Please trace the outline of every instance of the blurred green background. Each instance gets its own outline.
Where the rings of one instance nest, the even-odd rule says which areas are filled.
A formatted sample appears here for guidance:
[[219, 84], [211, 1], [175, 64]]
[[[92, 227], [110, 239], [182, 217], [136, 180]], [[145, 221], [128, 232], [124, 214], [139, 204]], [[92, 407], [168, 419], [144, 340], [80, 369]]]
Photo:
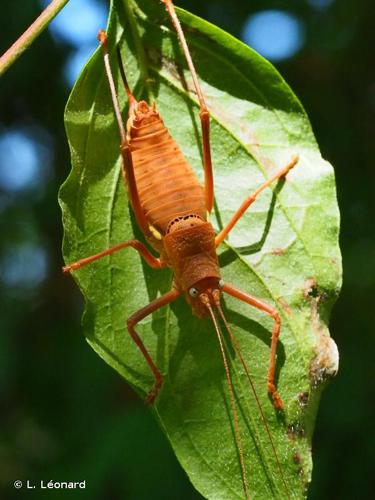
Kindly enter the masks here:
[[[70, 171], [69, 155], [63, 124], [64, 106], [79, 68], [96, 45], [96, 30], [105, 25], [107, 3], [99, 0], [72, 0], [71, 4], [0, 81], [0, 272], [1, 305], [0, 328], [0, 499], [41, 498], [40, 490], [15, 490], [14, 480], [86, 480], [86, 490], [46, 493], [52, 498], [109, 499], [201, 499], [193, 489], [174, 457], [164, 436], [143, 404], [119, 376], [103, 363], [85, 343], [80, 324], [83, 302], [74, 281], [61, 274], [61, 218], [57, 200], [57, 189]], [[179, 0], [177, 4], [207, 19], [248, 42], [273, 62], [301, 100], [309, 116], [324, 157], [335, 166], [339, 202], [342, 217], [341, 240], [344, 269], [344, 287], [332, 315], [331, 332], [340, 350], [340, 372], [323, 394], [314, 439], [314, 470], [309, 499], [368, 499], [374, 496], [374, 370], [373, 353], [375, 270], [375, 170], [372, 161], [375, 145], [374, 13], [372, 0], [210, 0], [203, 1]], [[0, 53], [4, 52], [38, 14], [46, 1], [2, 0]]]

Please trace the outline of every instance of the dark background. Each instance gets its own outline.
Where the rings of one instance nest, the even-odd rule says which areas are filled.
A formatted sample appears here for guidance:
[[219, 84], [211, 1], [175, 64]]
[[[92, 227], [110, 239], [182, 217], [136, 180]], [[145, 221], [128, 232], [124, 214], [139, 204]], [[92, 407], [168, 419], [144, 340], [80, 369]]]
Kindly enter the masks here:
[[[0, 134], [20, 130], [39, 145], [39, 156], [46, 159], [47, 168], [39, 171], [38, 182], [17, 190], [0, 185], [0, 271], [1, 305], [0, 326], [0, 498], [40, 497], [40, 492], [14, 490], [13, 483], [16, 479], [86, 480], [87, 490], [63, 492], [64, 498], [117, 499], [199, 499], [176, 461], [165, 438], [142, 403], [116, 373], [97, 357], [84, 340], [80, 325], [82, 299], [72, 280], [61, 275], [61, 216], [57, 201], [57, 189], [70, 171], [69, 154], [63, 124], [63, 111], [70, 89], [63, 77], [62, 68], [74, 49], [71, 44], [56, 41], [47, 30], [0, 81]], [[305, 28], [305, 40], [299, 53], [275, 64], [302, 102], [309, 116], [324, 157], [334, 165], [341, 213], [341, 247], [343, 252], [344, 286], [332, 314], [331, 332], [340, 350], [340, 372], [323, 394], [314, 439], [314, 473], [309, 499], [368, 499], [374, 495], [374, 454], [373, 357], [375, 258], [374, 192], [375, 88], [373, 49], [374, 18], [371, 14], [372, 0], [278, 0], [214, 0], [201, 2], [179, 0], [178, 4], [239, 36], [243, 20], [256, 11], [270, 8], [285, 9], [299, 17]], [[14, 41], [40, 12], [40, 4], [35, 0], [1, 0], [2, 25], [0, 54]], [[0, 165], [10, 160], [3, 150]], [[58, 497], [55, 491], [49, 493], [50, 498]]]

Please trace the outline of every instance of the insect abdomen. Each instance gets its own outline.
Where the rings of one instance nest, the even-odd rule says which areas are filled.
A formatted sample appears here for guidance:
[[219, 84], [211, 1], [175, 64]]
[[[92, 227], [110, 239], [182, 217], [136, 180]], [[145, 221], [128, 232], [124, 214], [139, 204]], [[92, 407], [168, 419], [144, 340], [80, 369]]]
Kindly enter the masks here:
[[179, 147], [169, 133], [159, 115], [154, 109], [148, 107], [147, 113], [140, 117], [138, 112], [130, 122], [128, 132], [138, 192], [142, 208], [150, 224], [165, 235], [168, 224], [178, 217], [191, 214], [195, 214], [206, 220], [206, 213], [203, 189], [191, 167], [184, 157]]

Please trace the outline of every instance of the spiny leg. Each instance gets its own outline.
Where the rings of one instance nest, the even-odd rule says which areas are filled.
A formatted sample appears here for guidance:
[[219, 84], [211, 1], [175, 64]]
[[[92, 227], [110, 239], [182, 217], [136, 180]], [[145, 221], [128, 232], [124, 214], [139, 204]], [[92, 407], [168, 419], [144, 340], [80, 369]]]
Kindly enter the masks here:
[[247, 197], [232, 217], [228, 223], [220, 232], [215, 238], [215, 242], [216, 246], [220, 245], [238, 221], [249, 207], [257, 198], [260, 192], [267, 188], [272, 182], [285, 176], [298, 162], [299, 158], [298, 156], [294, 156], [289, 163], [278, 171], [272, 176], [268, 179], [249, 196]]
[[166, 266], [160, 259], [153, 256], [148, 250], [144, 244], [137, 240], [130, 240], [125, 242], [120, 243], [112, 247], [94, 255], [84, 258], [83, 258], [78, 261], [64, 267], [63, 268], [63, 272], [67, 273], [80, 268], [115, 252], [119, 250], [127, 247], [131, 247], [137, 250], [144, 259], [152, 268], [160, 269]]
[[[121, 140], [121, 144], [120, 148], [123, 161], [123, 166], [132, 207], [138, 224], [145, 235], [151, 235], [147, 219], [142, 209], [137, 188], [131, 152], [126, 133], [123, 123], [118, 98], [116, 91], [113, 77], [109, 61], [108, 45], [107, 36], [104, 30], [100, 30], [98, 34], [98, 39], [102, 48], [106, 73], [110, 88], [113, 106], [120, 133]], [[129, 98], [131, 107], [137, 103], [132, 95], [125, 79], [124, 83]], [[124, 73], [122, 63], [120, 67], [121, 75]]]
[[256, 298], [226, 283], [222, 289], [222, 290], [232, 296], [264, 312], [273, 318], [274, 324], [271, 340], [271, 347], [270, 358], [267, 381], [268, 391], [273, 400], [273, 403], [276, 409], [282, 409], [283, 405], [282, 401], [276, 389], [275, 384], [276, 355], [278, 339], [280, 334], [281, 322], [280, 315], [276, 309]]
[[174, 288], [172, 290], [158, 298], [129, 317], [127, 321], [127, 328], [133, 340], [141, 351], [155, 378], [155, 382], [153, 387], [146, 398], [147, 403], [152, 404], [157, 396], [159, 392], [163, 382], [162, 376], [150, 355], [139, 336], [135, 330], [135, 325], [147, 316], [164, 306], [172, 302], [177, 298], [178, 298], [181, 292]]
[[210, 116], [198, 79], [196, 72], [184, 34], [173, 4], [172, 0], [161, 0], [165, 5], [177, 33], [178, 38], [180, 42], [189, 68], [191, 73], [195, 89], [198, 97], [200, 108], [199, 117], [200, 115], [202, 134], [203, 159], [205, 186], [205, 194], [206, 210], [210, 213], [213, 207], [214, 194], [213, 177], [210, 142]]

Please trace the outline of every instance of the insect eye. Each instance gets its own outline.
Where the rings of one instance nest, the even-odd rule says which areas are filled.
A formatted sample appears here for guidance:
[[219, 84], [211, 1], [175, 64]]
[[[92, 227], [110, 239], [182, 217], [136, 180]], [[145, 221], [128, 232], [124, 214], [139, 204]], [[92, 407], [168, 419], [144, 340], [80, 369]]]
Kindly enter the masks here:
[[199, 292], [198, 291], [196, 288], [193, 287], [189, 289], [189, 295], [192, 297], [197, 297]]
[[224, 280], [222, 279], [221, 278], [218, 284], [220, 288], [223, 288], [224, 286]]

